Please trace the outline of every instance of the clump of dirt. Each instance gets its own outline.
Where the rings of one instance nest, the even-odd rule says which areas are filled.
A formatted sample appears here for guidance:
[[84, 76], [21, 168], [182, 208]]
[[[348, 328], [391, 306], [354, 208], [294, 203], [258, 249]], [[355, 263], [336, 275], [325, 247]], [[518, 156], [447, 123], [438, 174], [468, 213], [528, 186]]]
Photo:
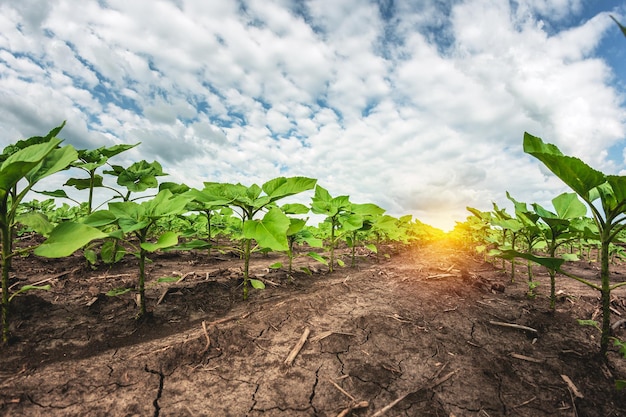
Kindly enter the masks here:
[[[149, 268], [148, 301], [151, 317], [138, 323], [133, 291], [113, 298], [104, 294], [112, 289], [136, 285], [137, 263], [130, 257], [110, 268], [89, 269], [80, 256], [55, 261], [29, 257], [14, 260], [13, 280], [20, 285], [47, 280], [52, 290], [16, 296], [11, 320], [14, 343], [4, 347], [0, 363], [0, 414], [8, 416], [103, 416], [107, 415], [248, 416], [384, 416], [626, 416], [626, 393], [615, 390], [614, 379], [626, 379], [625, 362], [613, 349], [607, 362], [598, 356], [599, 334], [596, 328], [578, 325], [577, 319], [599, 318], [598, 294], [578, 282], [560, 277], [556, 287], [561, 291], [556, 311], [548, 309], [549, 279], [539, 268], [535, 268], [535, 298], [528, 297], [528, 284], [524, 281], [525, 265], [520, 266], [515, 283], [508, 272], [444, 241], [419, 248], [386, 247], [389, 258], [361, 253], [357, 268], [337, 268], [332, 274], [305, 256], [296, 259], [295, 271], [306, 265], [315, 274], [295, 273], [293, 283], [284, 270], [274, 271], [268, 266], [285, 258], [278, 254], [256, 255], [251, 266], [254, 275], [265, 282], [267, 289], [253, 292], [248, 302], [241, 301], [241, 260], [233, 257], [188, 252], [155, 256]], [[626, 314], [625, 289], [616, 290], [612, 306], [616, 319]], [[598, 272], [593, 263], [581, 262], [573, 266], [593, 278]], [[307, 336], [291, 365], [284, 362], [303, 335]], [[616, 265], [615, 280], [624, 279], [625, 265]], [[156, 282], [162, 276], [178, 276], [177, 282]], [[615, 336], [626, 339], [624, 327], [615, 329]]]

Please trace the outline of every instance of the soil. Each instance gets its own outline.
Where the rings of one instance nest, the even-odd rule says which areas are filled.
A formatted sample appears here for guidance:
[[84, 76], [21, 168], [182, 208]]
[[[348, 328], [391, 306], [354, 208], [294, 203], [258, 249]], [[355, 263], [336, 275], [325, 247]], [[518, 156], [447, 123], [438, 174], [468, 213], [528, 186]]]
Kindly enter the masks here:
[[[296, 272], [291, 283], [284, 269], [274, 270], [267, 266], [286, 259], [280, 254], [255, 254], [250, 270], [268, 286], [265, 290], [252, 290], [248, 301], [242, 301], [241, 276], [242, 260], [229, 254], [167, 253], [154, 256], [148, 267], [147, 301], [151, 315], [138, 321], [134, 292], [112, 297], [104, 294], [111, 289], [136, 285], [137, 260], [129, 256], [116, 265], [89, 268], [80, 254], [54, 261], [33, 256], [13, 259], [12, 281], [15, 287], [43, 282], [51, 285], [50, 291], [30, 291], [12, 300], [11, 343], [0, 348], [0, 416], [276, 416], [552, 416], [626, 416], [626, 390], [616, 391], [615, 379], [626, 379], [626, 362], [612, 346], [606, 362], [599, 355], [599, 331], [593, 327], [580, 325], [576, 319], [600, 319], [598, 292], [570, 279], [558, 278], [559, 301], [554, 312], [549, 309], [549, 279], [539, 267], [535, 268], [535, 298], [529, 298], [525, 264], [519, 266], [513, 283], [507, 263], [507, 271], [444, 240], [420, 247], [383, 247], [377, 255], [359, 253], [357, 268], [338, 268], [332, 273], [305, 255], [296, 258], [296, 268], [307, 265], [313, 273]], [[626, 286], [614, 291], [613, 323], [626, 317]], [[599, 275], [597, 263], [581, 261], [569, 268], [595, 281]], [[626, 263], [613, 266], [614, 281], [626, 280]], [[305, 343], [290, 364], [284, 363], [301, 338]], [[156, 282], [162, 276], [180, 276], [180, 282]], [[626, 340], [624, 324], [614, 330], [615, 337]], [[504, 327], [501, 322], [532, 328]]]

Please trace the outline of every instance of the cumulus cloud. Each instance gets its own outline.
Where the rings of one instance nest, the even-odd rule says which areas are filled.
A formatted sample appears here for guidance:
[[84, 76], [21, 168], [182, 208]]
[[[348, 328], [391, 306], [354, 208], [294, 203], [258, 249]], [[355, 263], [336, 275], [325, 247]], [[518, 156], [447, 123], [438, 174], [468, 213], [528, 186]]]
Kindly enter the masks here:
[[624, 163], [610, 158], [610, 150], [623, 146], [625, 114], [616, 71], [599, 52], [601, 42], [614, 27], [607, 12], [588, 14], [582, 0], [489, 0], [397, 2], [346, 0], [208, 2], [200, 0], [110, 1], [29, 0], [21, 2], [0, 1], [0, 125], [4, 130], [3, 145], [25, 136], [43, 133], [67, 119], [66, 139], [80, 148], [143, 142], [128, 154], [138, 159], [159, 160], [173, 180], [200, 187], [203, 181], [261, 183], [279, 175], [309, 175], [335, 195], [348, 194], [356, 202], [376, 202], [394, 215], [413, 214], [425, 222], [447, 228], [467, 216], [466, 205], [488, 210], [494, 200], [505, 206], [507, 189], [519, 200], [545, 204], [564, 187], [520, 149], [524, 130], [557, 144], [564, 152], [582, 157], [593, 166], [618, 172]]

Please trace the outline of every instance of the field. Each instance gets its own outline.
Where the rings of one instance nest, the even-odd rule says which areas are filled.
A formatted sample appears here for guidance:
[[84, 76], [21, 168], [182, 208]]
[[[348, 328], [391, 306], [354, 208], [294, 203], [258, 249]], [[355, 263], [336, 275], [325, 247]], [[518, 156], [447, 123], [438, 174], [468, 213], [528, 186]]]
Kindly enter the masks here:
[[[607, 366], [598, 353], [600, 332], [594, 327], [580, 325], [576, 319], [601, 319], [598, 292], [562, 276], [557, 279], [559, 297], [555, 313], [549, 310], [549, 280], [537, 265], [535, 298], [528, 297], [522, 262], [514, 283], [498, 262], [493, 264], [444, 240], [419, 247], [384, 246], [377, 255], [361, 251], [357, 268], [336, 268], [334, 272], [306, 257], [296, 257], [296, 266], [308, 265], [314, 274], [297, 273], [292, 284], [284, 271], [267, 268], [285, 255], [254, 253], [250, 268], [251, 274], [266, 283], [266, 290], [252, 290], [247, 301], [241, 299], [241, 260], [231, 253], [181, 252], [151, 254], [147, 270], [147, 316], [138, 321], [133, 292], [109, 298], [107, 290], [136, 284], [137, 260], [130, 256], [111, 267], [89, 268], [80, 253], [59, 260], [32, 256], [14, 259], [10, 282], [16, 285], [50, 283], [51, 290], [24, 293], [12, 300], [11, 343], [4, 347], [0, 363], [0, 416], [361, 416], [622, 416], [626, 415], [626, 391], [616, 391], [614, 379], [626, 379], [626, 360], [611, 346]], [[613, 290], [613, 323], [626, 317], [626, 286]], [[594, 262], [578, 261], [565, 267], [591, 280], [599, 280], [599, 266]], [[612, 266], [612, 281], [626, 280], [626, 264]], [[289, 365], [284, 363], [301, 338], [305, 343]], [[614, 329], [614, 336], [626, 340], [626, 325]], [[156, 282], [161, 276], [180, 276], [178, 282]]]

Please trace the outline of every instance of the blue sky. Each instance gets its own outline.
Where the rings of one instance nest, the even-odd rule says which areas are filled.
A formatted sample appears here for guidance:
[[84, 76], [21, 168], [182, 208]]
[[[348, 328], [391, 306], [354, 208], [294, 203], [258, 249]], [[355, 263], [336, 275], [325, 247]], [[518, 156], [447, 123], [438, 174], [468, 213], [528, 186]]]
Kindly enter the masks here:
[[626, 40], [608, 15], [626, 21], [623, 2], [570, 0], [472, 0], [458, 1], [272, 0], [207, 1], [201, 0], [85, 0], [0, 0], [0, 146], [45, 132], [67, 120], [61, 136], [79, 149], [142, 142], [138, 147], [114, 160], [118, 164], [157, 159], [171, 176], [163, 178], [201, 188], [203, 181], [261, 183], [277, 176], [304, 175], [314, 177], [334, 195], [350, 194], [352, 202], [375, 202], [395, 216], [410, 214], [429, 224], [447, 229], [467, 217], [466, 205], [488, 211], [493, 201], [507, 208], [506, 190], [518, 200], [546, 204], [566, 188], [521, 150], [524, 130], [558, 145], [565, 153], [579, 156], [594, 167], [610, 173], [625, 173], [626, 117]]

